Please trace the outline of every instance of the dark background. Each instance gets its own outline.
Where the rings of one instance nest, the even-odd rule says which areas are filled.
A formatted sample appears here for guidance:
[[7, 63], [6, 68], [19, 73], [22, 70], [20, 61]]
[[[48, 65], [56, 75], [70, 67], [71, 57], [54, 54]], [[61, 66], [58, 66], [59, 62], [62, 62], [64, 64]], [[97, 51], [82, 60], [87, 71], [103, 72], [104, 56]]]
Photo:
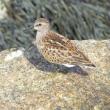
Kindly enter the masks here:
[[52, 29], [69, 38], [70, 39], [84, 40], [89, 39], [94, 39], [98, 40], [105, 39], [109, 39], [110, 37], [110, 0], [0, 0], [0, 12], [2, 12], [2, 10], [7, 10], [3, 13], [6, 13], [6, 16], [1, 19], [1, 16], [0, 19], [0, 51], [1, 51], [7, 48], [17, 48], [21, 47], [28, 48], [31, 46], [32, 42], [35, 38], [35, 36], [36, 32], [31, 28], [29, 28], [33, 26], [35, 20], [40, 17], [44, 17], [48, 19], [49, 19], [50, 23], [51, 23]]

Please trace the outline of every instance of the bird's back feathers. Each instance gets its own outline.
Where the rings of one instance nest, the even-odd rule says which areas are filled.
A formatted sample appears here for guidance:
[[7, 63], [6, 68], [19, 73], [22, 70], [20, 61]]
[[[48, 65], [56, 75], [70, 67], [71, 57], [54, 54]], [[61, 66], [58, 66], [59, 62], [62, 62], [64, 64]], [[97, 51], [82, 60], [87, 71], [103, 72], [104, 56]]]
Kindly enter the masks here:
[[63, 36], [54, 32], [50, 31], [51, 32], [48, 32], [43, 36], [41, 40], [41, 44], [40, 45], [44, 48], [41, 48], [41, 51], [40, 51], [45, 58], [49, 61], [53, 63], [62, 64], [80, 65], [89, 65], [94, 66], [88, 58], [77, 48], [73, 42], [70, 42], [72, 41]]

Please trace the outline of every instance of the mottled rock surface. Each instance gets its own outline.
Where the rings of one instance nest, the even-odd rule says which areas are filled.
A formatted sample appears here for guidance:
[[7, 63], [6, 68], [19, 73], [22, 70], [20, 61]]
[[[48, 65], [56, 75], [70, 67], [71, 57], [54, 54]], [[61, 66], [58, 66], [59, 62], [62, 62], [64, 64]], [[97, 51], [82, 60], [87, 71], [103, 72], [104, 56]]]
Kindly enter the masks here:
[[[44, 60], [42, 56], [38, 53], [36, 48], [33, 46], [26, 50], [21, 49], [19, 50], [13, 49], [2, 51], [0, 54], [0, 110], [110, 110], [110, 40], [94, 41], [96, 40], [88, 40], [84, 41], [76, 41], [76, 42], [81, 49], [85, 52], [91, 60], [96, 66], [96, 68], [90, 68], [84, 67], [80, 68], [78, 67], [74, 67], [70, 72], [70, 69], [63, 67], [57, 65], [51, 64]], [[86, 74], [83, 73], [82, 68], [85, 72]]]

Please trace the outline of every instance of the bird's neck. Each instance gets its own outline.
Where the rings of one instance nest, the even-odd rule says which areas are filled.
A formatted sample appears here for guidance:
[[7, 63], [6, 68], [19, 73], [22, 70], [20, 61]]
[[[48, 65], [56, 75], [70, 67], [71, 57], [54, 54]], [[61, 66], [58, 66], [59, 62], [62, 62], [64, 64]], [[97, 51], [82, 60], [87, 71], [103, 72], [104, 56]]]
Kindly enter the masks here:
[[38, 46], [41, 44], [42, 44], [42, 40], [46, 35], [48, 32], [49, 31], [37, 31], [36, 38], [36, 42]]
[[37, 31], [37, 36], [41, 36], [46, 34], [48, 31], [49, 30], [44, 30], [42, 31]]
[[37, 31], [36, 40], [38, 39], [38, 40], [43, 38], [41, 37], [43, 37], [49, 32], [47, 31]]

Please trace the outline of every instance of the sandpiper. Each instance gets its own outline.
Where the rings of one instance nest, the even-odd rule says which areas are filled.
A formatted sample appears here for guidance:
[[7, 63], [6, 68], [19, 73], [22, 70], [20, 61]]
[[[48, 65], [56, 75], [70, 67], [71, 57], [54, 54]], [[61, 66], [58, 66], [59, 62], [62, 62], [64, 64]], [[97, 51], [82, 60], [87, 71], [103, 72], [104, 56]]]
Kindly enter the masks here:
[[37, 30], [36, 40], [36, 44], [39, 51], [43, 56], [45, 59], [52, 63], [68, 66], [66, 67], [73, 67], [74, 65], [78, 65], [78, 66], [82, 65], [91, 66], [95, 67], [95, 65], [83, 54], [75, 44], [75, 43], [62, 35], [59, 34], [51, 30], [49, 21], [47, 19], [43, 18], [40, 18], [36, 20], [34, 25], [34, 29]]

